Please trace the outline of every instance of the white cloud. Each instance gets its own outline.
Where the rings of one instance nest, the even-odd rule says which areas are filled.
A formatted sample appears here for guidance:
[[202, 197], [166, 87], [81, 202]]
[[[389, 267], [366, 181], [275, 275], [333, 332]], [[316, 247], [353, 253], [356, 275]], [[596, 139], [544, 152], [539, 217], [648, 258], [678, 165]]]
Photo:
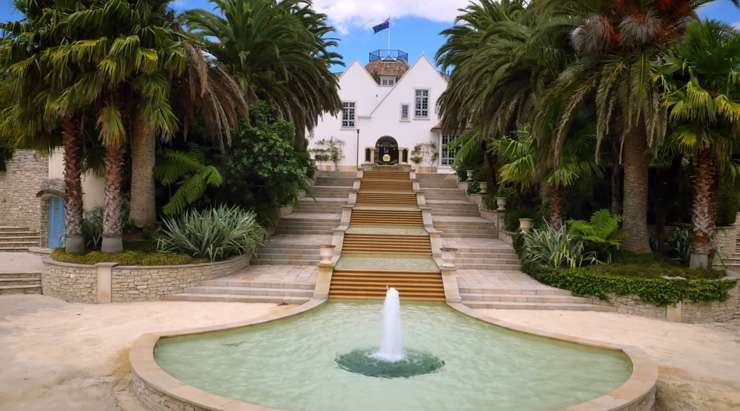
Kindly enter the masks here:
[[740, 30], [740, 21], [739, 21], [735, 23], [732, 25], [738, 30]]
[[418, 17], [439, 22], [452, 22], [459, 13], [458, 9], [465, 7], [469, 4], [469, 0], [313, 0], [314, 7], [319, 11], [328, 15], [330, 21], [341, 33], [345, 33], [352, 27], [368, 28], [374, 25], [382, 23], [388, 16], [392, 19], [402, 17]]

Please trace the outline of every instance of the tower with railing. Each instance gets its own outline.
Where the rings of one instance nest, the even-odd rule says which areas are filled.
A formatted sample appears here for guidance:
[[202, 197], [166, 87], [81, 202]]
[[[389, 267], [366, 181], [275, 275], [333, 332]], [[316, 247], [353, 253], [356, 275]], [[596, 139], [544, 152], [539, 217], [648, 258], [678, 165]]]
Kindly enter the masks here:
[[369, 55], [369, 62], [366, 67], [369, 72], [381, 86], [394, 86], [403, 75], [405, 74], [409, 67], [408, 62], [408, 53], [401, 50], [383, 49], [373, 51]]

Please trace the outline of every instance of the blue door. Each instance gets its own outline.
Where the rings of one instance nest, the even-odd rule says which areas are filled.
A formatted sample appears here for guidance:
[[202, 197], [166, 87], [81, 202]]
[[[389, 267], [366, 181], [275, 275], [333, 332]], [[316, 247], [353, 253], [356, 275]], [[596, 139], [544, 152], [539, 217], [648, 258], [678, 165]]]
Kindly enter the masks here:
[[51, 197], [49, 201], [48, 214], [48, 247], [53, 249], [64, 247], [65, 217], [65, 207], [63, 199], [56, 197]]

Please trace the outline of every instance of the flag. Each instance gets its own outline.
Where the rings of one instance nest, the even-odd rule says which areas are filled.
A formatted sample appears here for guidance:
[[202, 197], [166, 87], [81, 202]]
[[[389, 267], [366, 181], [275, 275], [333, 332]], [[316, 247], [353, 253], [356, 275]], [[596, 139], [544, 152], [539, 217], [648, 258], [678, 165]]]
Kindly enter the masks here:
[[373, 27], [374, 34], [375, 33], [377, 33], [386, 29], [390, 28], [390, 18], [388, 18], [382, 23]]

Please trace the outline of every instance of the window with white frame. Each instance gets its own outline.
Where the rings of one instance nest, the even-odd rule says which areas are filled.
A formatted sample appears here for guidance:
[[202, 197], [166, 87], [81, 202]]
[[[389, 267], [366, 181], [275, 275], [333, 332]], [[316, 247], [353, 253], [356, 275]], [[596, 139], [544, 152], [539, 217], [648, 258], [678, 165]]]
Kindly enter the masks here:
[[396, 81], [395, 77], [389, 76], [383, 76], [381, 77], [380, 78], [380, 82], [381, 86], [391, 86], [395, 85]]
[[402, 104], [401, 107], [401, 120], [409, 120], [409, 105], [407, 104]]
[[424, 89], [420, 89], [415, 91], [415, 118], [429, 118], [429, 90]]
[[440, 164], [443, 166], [452, 166], [454, 162], [455, 153], [454, 149], [450, 148], [450, 144], [452, 143], [456, 136], [450, 135], [442, 135], [441, 140], [441, 147]]
[[342, 128], [355, 128], [355, 102], [343, 102], [342, 119]]

